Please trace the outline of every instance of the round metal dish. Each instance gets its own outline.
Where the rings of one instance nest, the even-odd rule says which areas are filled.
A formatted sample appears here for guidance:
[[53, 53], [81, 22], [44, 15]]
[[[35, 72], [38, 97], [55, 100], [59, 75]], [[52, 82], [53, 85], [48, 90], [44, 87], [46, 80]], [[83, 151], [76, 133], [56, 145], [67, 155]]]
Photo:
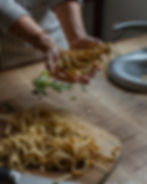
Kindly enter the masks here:
[[126, 89], [133, 91], [143, 92], [147, 92], [147, 49], [143, 49], [136, 52], [131, 53], [127, 55], [122, 56], [115, 59], [110, 63], [107, 69], [107, 73], [109, 78], [116, 84]]

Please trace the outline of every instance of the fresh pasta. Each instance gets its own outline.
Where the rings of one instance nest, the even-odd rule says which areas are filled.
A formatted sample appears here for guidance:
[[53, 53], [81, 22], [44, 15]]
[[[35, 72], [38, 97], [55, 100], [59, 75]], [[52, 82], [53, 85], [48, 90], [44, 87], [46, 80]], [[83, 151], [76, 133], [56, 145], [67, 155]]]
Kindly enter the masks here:
[[62, 51], [60, 56], [60, 60], [57, 63], [57, 71], [60, 70], [64, 70], [65, 73], [72, 77], [75, 76], [80, 76], [84, 74], [88, 74], [88, 73], [93, 71], [96, 68], [100, 67], [104, 60], [105, 55], [106, 56], [109, 56], [110, 48], [111, 47], [107, 44], [102, 44], [101, 46], [83, 50], [68, 50], [70, 51], [64, 50]]
[[4, 131], [3, 136], [0, 141], [0, 167], [4, 167], [21, 170], [33, 169], [37, 169], [42, 171], [52, 171], [67, 172], [73, 176], [77, 176], [83, 173], [86, 168], [93, 167], [100, 161], [107, 162], [113, 162], [113, 158], [104, 156], [100, 153], [100, 149], [95, 140], [94, 137], [87, 135], [80, 129], [72, 128], [74, 127], [70, 120], [65, 118], [64, 113], [58, 112], [51, 112], [44, 108], [37, 109], [32, 109], [17, 113], [11, 118], [10, 118]]

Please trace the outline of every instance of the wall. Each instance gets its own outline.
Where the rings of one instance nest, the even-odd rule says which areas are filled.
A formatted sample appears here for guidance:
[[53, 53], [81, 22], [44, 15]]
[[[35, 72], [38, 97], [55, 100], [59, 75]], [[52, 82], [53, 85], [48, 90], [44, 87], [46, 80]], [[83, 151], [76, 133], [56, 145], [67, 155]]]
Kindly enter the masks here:
[[83, 5], [83, 8], [84, 20], [86, 28], [89, 34], [93, 34], [93, 19], [94, 21], [93, 14], [93, 5], [94, 7], [93, 3], [89, 2], [89, 3]]
[[109, 40], [111, 40], [112, 39], [114, 35], [113, 34], [112, 27], [115, 23], [127, 20], [130, 20], [143, 19], [147, 20], [147, 0], [104, 0], [105, 2], [105, 6], [103, 14], [103, 35], [102, 35], [104, 39]]

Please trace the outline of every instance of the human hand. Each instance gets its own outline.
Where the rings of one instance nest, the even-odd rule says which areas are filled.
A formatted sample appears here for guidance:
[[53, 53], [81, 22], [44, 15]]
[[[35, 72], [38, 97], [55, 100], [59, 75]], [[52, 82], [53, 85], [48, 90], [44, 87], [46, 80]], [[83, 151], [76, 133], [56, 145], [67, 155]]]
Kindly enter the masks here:
[[73, 49], [88, 49], [100, 47], [103, 43], [100, 39], [97, 39], [93, 37], [89, 36], [85, 36], [80, 38], [74, 39], [74, 40], [70, 42], [70, 48]]
[[[63, 67], [62, 68], [58, 67], [58, 63], [60, 59], [61, 61], [61, 54], [62, 50], [58, 49], [57, 47], [53, 47], [46, 55], [46, 65], [49, 72], [52, 76], [56, 78], [65, 82], [72, 83], [87, 83], [87, 76], [85, 76], [69, 75], [69, 73], [68, 69], [67, 69]], [[71, 62], [70, 59], [69, 62]]]
[[[81, 75], [74, 75], [70, 72], [71, 68], [70, 67], [68, 72], [67, 70], [66, 72], [67, 68], [62, 67], [62, 69], [56, 68], [57, 60], [62, 58], [61, 57], [60, 53], [63, 52], [60, 50], [61, 52], [57, 51], [57, 47], [56, 49], [54, 48], [55, 49], [54, 51], [49, 53], [48, 62], [50, 67], [48, 68], [52, 68], [52, 75], [53, 75], [57, 78], [63, 80], [67, 82], [73, 82], [84, 83], [88, 83], [93, 76], [100, 70], [100, 66], [98, 65], [96, 65], [91, 68], [92, 65], [88, 66], [89, 65], [89, 61], [87, 64], [88, 64], [87, 67], [91, 67], [89, 69], [89, 73], [88, 71], [80, 74]], [[79, 53], [78, 51], [79, 49], [80, 53], [84, 53], [85, 51], [85, 54], [91, 50], [100, 48], [100, 52], [107, 52], [107, 45], [103, 44], [100, 40], [92, 38], [93, 37], [85, 37], [81, 39], [74, 40], [71, 45], [71, 52], [73, 55], [73, 50], [76, 55], [75, 56]], [[69, 61], [69, 62], [73, 62], [73, 58], [68, 57]], [[54, 56], [53, 52], [56, 52], [55, 57]], [[76, 59], [75, 62], [78, 62], [78, 59]], [[88, 51], [86, 52], [85, 50], [87, 49]], [[77, 54], [76, 52], [75, 50], [77, 50]], [[67, 60], [67, 56], [65, 59]], [[79, 62], [81, 62], [80, 59]], [[83, 59], [82, 63], [84, 61]], [[96, 52], [98, 55], [97, 51]], [[70, 74], [72, 75], [67, 75]], [[70, 51], [69, 52], [70, 54]], [[86, 60], [85, 61], [86, 63]]]
[[[74, 39], [76, 40], [71, 41], [70, 46], [70, 48], [76, 50], [74, 49], [82, 50], [87, 49], [98, 48], [102, 46], [103, 44], [103, 42], [99, 39], [94, 38], [90, 36], [83, 36], [85, 37]], [[97, 72], [101, 70], [100, 66], [99, 66], [95, 68], [90, 72], [90, 73], [85, 76], [82, 77], [82, 80], [86, 83], [88, 83], [92, 77], [94, 77]]]

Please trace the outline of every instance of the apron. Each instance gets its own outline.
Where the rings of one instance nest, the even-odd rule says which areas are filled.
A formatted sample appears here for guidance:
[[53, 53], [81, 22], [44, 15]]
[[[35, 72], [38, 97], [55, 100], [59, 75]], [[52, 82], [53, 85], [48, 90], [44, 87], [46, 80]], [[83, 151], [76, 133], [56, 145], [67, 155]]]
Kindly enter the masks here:
[[[19, 38], [13, 35], [12, 34], [2, 30], [0, 30], [0, 69], [3, 69], [12, 67], [32, 62], [39, 60], [43, 57], [41, 52], [35, 49], [29, 44], [25, 42]], [[49, 0], [15, 0], [20, 4], [26, 9], [27, 9], [33, 18], [44, 30], [48, 31], [52, 39], [53, 40], [62, 47], [64, 48], [68, 48], [68, 45], [65, 37], [60, 24], [55, 15], [49, 8], [48, 4]]]

